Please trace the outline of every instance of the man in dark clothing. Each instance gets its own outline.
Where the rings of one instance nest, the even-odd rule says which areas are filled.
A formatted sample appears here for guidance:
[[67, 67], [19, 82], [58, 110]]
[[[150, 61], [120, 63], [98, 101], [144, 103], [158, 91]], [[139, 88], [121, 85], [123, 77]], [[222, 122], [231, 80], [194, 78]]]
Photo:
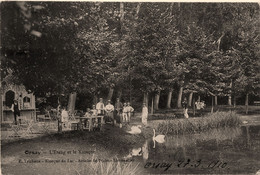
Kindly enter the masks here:
[[17, 100], [14, 100], [14, 104], [13, 102], [11, 109], [14, 114], [15, 125], [17, 125], [17, 116], [20, 116], [20, 108]]
[[115, 107], [115, 111], [114, 109], [115, 114], [113, 115], [117, 118], [115, 118], [117, 123], [122, 123], [122, 118], [121, 117], [123, 105], [120, 101], [118, 97], [116, 100]]

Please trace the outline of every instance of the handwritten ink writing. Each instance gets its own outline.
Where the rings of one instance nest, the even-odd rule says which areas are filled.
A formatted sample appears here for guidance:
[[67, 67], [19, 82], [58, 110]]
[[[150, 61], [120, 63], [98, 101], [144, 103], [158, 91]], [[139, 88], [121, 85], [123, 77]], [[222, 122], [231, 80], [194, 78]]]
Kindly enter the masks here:
[[144, 168], [151, 168], [158, 169], [162, 169], [165, 171], [167, 171], [173, 165], [177, 167], [175, 168], [207, 168], [211, 169], [218, 168], [222, 168], [220, 169], [226, 168], [227, 164], [227, 162], [222, 162], [218, 160], [214, 160], [209, 162], [204, 161], [203, 164], [201, 159], [196, 160], [186, 159], [180, 159], [182, 160], [178, 160], [176, 163], [166, 162], [168, 163], [162, 162], [157, 162], [159, 163], [151, 162], [146, 162], [146, 165], [145, 163]]
[[164, 163], [166, 162], [162, 163], [155, 163], [147, 162], [144, 167], [145, 168], [162, 168], [163, 169], [164, 167], [164, 171], [167, 171], [172, 165], [172, 163]]

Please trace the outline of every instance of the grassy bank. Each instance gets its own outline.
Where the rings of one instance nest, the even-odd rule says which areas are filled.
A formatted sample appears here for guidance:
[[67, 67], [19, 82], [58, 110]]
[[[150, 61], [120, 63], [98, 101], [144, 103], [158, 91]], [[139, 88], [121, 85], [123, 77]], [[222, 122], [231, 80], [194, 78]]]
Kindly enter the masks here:
[[214, 113], [210, 113], [205, 115], [205, 116], [198, 118], [179, 119], [177, 120], [167, 120], [158, 124], [157, 129], [160, 133], [168, 134], [172, 134], [189, 133], [189, 134], [196, 133], [209, 130], [212, 129], [222, 127], [232, 127], [237, 126], [241, 124], [241, 121], [237, 114], [233, 112], [216, 112]]

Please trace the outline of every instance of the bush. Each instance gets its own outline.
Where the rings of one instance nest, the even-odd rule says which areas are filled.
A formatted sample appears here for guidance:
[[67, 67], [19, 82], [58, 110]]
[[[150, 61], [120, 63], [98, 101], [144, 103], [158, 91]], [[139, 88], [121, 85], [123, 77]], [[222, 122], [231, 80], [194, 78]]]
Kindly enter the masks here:
[[232, 127], [239, 126], [242, 122], [236, 113], [232, 112], [217, 112], [213, 113], [210, 113], [205, 115], [205, 116], [198, 118], [179, 119], [175, 120], [167, 120], [163, 122], [158, 124], [157, 130], [165, 134], [169, 133], [173, 134], [188, 133], [196, 133], [209, 130], [212, 129], [222, 127]]

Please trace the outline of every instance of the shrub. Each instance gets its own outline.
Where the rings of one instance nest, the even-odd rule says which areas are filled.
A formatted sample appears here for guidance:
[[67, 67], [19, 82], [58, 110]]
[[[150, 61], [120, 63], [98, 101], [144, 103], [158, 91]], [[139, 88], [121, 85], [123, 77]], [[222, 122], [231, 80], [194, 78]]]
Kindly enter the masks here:
[[165, 134], [170, 133], [174, 134], [187, 133], [196, 133], [209, 130], [212, 129], [222, 127], [233, 127], [237, 126], [241, 124], [241, 120], [235, 112], [216, 112], [214, 113], [209, 113], [202, 117], [198, 118], [179, 119], [171, 120], [166, 120], [163, 122], [158, 124], [157, 130]]

